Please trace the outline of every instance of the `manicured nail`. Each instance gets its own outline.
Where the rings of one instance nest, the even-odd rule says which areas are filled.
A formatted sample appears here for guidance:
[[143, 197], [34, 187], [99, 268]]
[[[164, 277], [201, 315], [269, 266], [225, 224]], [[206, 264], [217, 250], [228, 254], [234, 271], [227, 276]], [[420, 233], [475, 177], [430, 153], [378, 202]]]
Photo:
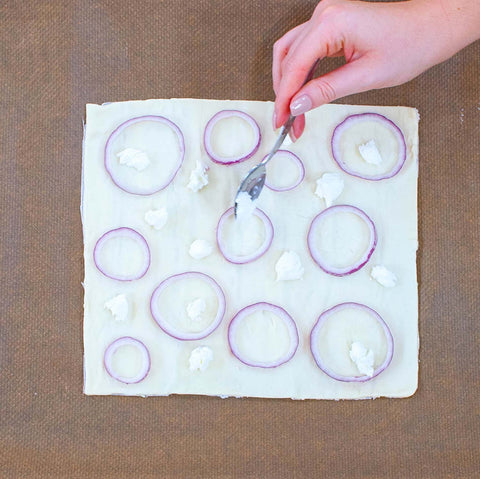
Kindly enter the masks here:
[[293, 128], [294, 127], [292, 127], [289, 132], [289, 135], [292, 142], [295, 143], [297, 139], [294, 133]]
[[276, 127], [276, 113], [274, 110], [272, 120], [273, 128], [274, 132], [277, 128]]
[[307, 95], [302, 95], [302, 96], [293, 101], [290, 105], [290, 111], [292, 115], [297, 116], [298, 116], [312, 109], [313, 104], [309, 96]]

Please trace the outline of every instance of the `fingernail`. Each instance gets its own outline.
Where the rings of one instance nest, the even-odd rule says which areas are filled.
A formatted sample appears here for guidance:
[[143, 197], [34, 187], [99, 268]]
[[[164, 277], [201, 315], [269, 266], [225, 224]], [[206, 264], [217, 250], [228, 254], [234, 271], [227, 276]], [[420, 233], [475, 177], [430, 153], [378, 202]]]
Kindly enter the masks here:
[[274, 132], [277, 128], [276, 127], [276, 114], [274, 110], [272, 120], [273, 128]]
[[293, 128], [291, 128], [289, 132], [289, 135], [292, 142], [295, 143], [297, 139], [294, 133]]
[[309, 96], [307, 95], [302, 95], [302, 96], [293, 101], [290, 105], [290, 111], [292, 115], [297, 116], [298, 116], [312, 109], [313, 104]]

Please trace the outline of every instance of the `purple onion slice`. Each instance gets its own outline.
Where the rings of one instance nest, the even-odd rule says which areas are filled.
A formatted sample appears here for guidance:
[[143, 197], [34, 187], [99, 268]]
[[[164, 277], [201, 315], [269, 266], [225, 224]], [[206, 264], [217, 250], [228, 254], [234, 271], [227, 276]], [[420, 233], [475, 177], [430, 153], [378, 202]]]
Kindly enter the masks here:
[[[292, 317], [281, 307], [265, 302], [260, 302], [248, 306], [239, 311], [230, 322], [228, 330], [228, 339], [231, 350], [235, 357], [248, 366], [264, 368], [275, 368], [289, 361], [294, 356], [299, 344], [299, 337], [296, 324]], [[290, 341], [289, 347], [282, 355], [271, 360], [256, 360], [248, 359], [242, 351], [238, 341], [238, 336], [242, 321], [253, 313], [259, 311], [267, 311], [273, 314], [282, 320], [286, 328]]]
[[[126, 227], [122, 227], [107, 232], [99, 238], [95, 246], [93, 254], [94, 262], [98, 270], [111, 279], [122, 281], [130, 281], [142, 278], [148, 270], [150, 265], [150, 251], [147, 243], [144, 237], [139, 233], [133, 229]], [[107, 259], [108, 248], [112, 246], [112, 242], [118, 239], [125, 239], [130, 240], [137, 249], [141, 257], [137, 268], [124, 268], [120, 270], [114, 270], [118, 265], [109, 265]], [[130, 253], [123, 248], [120, 248], [124, 260], [128, 260]], [[116, 259], [122, 259], [120, 256]]]
[[236, 255], [228, 252], [228, 248], [227, 243], [224, 238], [224, 234], [223, 229], [228, 218], [234, 215], [234, 208], [232, 207], [223, 213], [218, 222], [216, 236], [218, 248], [226, 260], [234, 264], [244, 264], [255, 261], [267, 252], [272, 243], [274, 235], [274, 231], [272, 223], [268, 216], [261, 210], [257, 208], [254, 210], [253, 215], [257, 216], [263, 223], [265, 230], [265, 237], [262, 243], [258, 249], [249, 255]]
[[[377, 181], [390, 178], [394, 176], [400, 171], [406, 160], [406, 144], [404, 136], [399, 127], [393, 122], [384, 116], [376, 113], [363, 113], [348, 116], [345, 120], [338, 124], [334, 130], [331, 141], [331, 146], [333, 158], [341, 169], [350, 175], [367, 180]], [[374, 122], [388, 129], [393, 134], [398, 146], [398, 156], [396, 161], [390, 170], [380, 174], [374, 174], [370, 175], [361, 173], [348, 165], [346, 159], [342, 157], [340, 143], [343, 135], [347, 132], [350, 127], [365, 121]]]
[[[339, 304], [327, 310], [320, 315], [311, 332], [310, 339], [310, 348], [315, 361], [319, 368], [332, 378], [339, 381], [348, 382], [365, 382], [370, 380], [377, 376], [387, 368], [391, 362], [394, 350], [394, 341], [390, 329], [380, 315], [373, 309], [365, 305], [353, 302], [348, 302]], [[320, 333], [327, 320], [333, 315], [346, 308], [354, 309], [360, 311], [365, 312], [378, 322], [381, 327], [385, 337], [386, 345], [387, 350], [383, 362], [375, 368], [372, 376], [363, 375], [355, 376], [348, 376], [339, 374], [327, 365], [325, 359], [322, 354], [317, 345]]]
[[[108, 139], [105, 146], [104, 161], [106, 170], [117, 187], [129, 193], [139, 195], [151, 195], [165, 188], [172, 182], [178, 171], [183, 161], [185, 153], [184, 137], [179, 127], [170, 120], [161, 116], [148, 115], [130, 119], [117, 127], [112, 133]], [[137, 171], [133, 168], [118, 165], [118, 160], [116, 156], [116, 152], [115, 144], [122, 134], [128, 136], [128, 130], [135, 125], [142, 122], [146, 124], [151, 123], [156, 123], [167, 126], [173, 133], [178, 143], [178, 153], [166, 170], [162, 162], [166, 159], [160, 156], [155, 162], [156, 166], [152, 169], [151, 165], [142, 171]], [[147, 137], [152, 141], [151, 138], [155, 134], [152, 130], [143, 141], [146, 142]], [[152, 140], [156, 141], [156, 148], [160, 148], [161, 146], [155, 136]], [[132, 145], [125, 141], [125, 147], [131, 147]], [[159, 155], [163, 154], [162, 150], [155, 152]]]
[[[256, 121], [249, 115], [243, 112], [236, 110], [222, 110], [214, 115], [207, 123], [204, 134], [204, 145], [206, 152], [213, 162], [224, 165], [229, 165], [238, 163], [246, 160], [254, 155], [257, 151], [260, 145], [261, 139], [261, 134], [260, 129]], [[254, 135], [253, 148], [242, 155], [234, 156], [221, 156], [220, 154], [216, 153], [212, 144], [212, 132], [217, 123], [220, 120], [237, 117], [247, 122], [251, 126]]]
[[[151, 363], [149, 352], [145, 345], [137, 339], [130, 337], [121, 337], [110, 344], [107, 348], [104, 355], [104, 365], [106, 370], [110, 376], [119, 381], [126, 384], [135, 384], [141, 382], [148, 374], [150, 369]], [[131, 377], [129, 376], [124, 376], [115, 370], [113, 364], [113, 357], [118, 350], [126, 346], [131, 346], [136, 348], [139, 352], [141, 356], [141, 366], [135, 375]]]
[[[269, 181], [269, 175], [267, 174], [265, 182], [265, 186], [272, 190], [276, 192], [282, 192], [291, 190], [298, 186], [303, 180], [305, 176], [305, 168], [302, 162], [298, 156], [291, 152], [286, 150], [278, 150], [275, 154], [272, 160], [275, 161], [279, 160], [281, 158], [287, 159], [295, 164], [298, 171], [297, 177], [292, 179], [292, 181], [290, 184], [283, 186], [277, 186], [273, 184]], [[267, 165], [267, 173], [269, 168]], [[266, 157], [265, 155], [264, 161]]]
[[[343, 276], [351, 274], [361, 269], [367, 263], [374, 251], [377, 243], [377, 235], [375, 226], [372, 220], [360, 209], [350, 205], [335, 205], [324, 210], [313, 219], [308, 233], [307, 240], [310, 253], [313, 259], [322, 270], [329, 274], [336, 276]], [[315, 239], [317, 235], [321, 234], [322, 224], [325, 219], [331, 216], [340, 213], [351, 213], [355, 215], [363, 221], [368, 229], [368, 244], [364, 251], [358, 259], [352, 263], [341, 267], [333, 265], [323, 256], [321, 251], [317, 247], [315, 243]]]
[[[150, 308], [152, 316], [160, 328], [166, 333], [176, 339], [181, 340], [196, 340], [205, 338], [213, 332], [220, 324], [225, 314], [226, 304], [225, 296], [223, 290], [215, 280], [206, 274], [199, 272], [186, 272], [171, 276], [164, 280], [154, 291], [151, 297]], [[185, 279], [194, 279], [202, 281], [208, 284], [213, 290], [216, 295], [218, 303], [217, 310], [214, 320], [205, 328], [200, 331], [193, 332], [182, 330], [176, 327], [161, 313], [159, 305], [159, 300], [162, 293], [170, 286]]]

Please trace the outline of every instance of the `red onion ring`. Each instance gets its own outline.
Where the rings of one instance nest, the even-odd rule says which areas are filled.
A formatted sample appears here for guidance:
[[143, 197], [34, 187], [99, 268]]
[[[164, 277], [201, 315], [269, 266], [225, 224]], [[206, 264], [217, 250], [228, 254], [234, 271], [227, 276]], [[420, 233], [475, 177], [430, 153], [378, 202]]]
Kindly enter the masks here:
[[[234, 316], [229, 325], [228, 330], [228, 341], [232, 354], [243, 363], [249, 366], [265, 368], [275, 368], [289, 361], [295, 354], [299, 344], [299, 337], [296, 324], [292, 317], [282, 308], [273, 304], [264, 302], [260, 302], [248, 306], [242, 309]], [[265, 362], [259, 361], [251, 361], [243, 357], [236, 343], [236, 335], [240, 322], [246, 317], [257, 310], [267, 310], [283, 320], [287, 328], [290, 338], [290, 346], [287, 352], [280, 358], [274, 361], [269, 361]]]
[[[107, 348], [104, 355], [104, 367], [110, 376], [115, 379], [126, 384], [135, 384], [141, 382], [149, 373], [151, 365], [151, 361], [149, 351], [143, 343], [137, 339], [130, 337], [121, 337], [110, 344]], [[142, 356], [142, 366], [139, 372], [133, 377], [126, 377], [116, 373], [113, 369], [112, 364], [113, 356], [118, 349], [123, 346], [134, 346], [139, 350]]]
[[[291, 152], [286, 150], [279, 150], [275, 153], [274, 158], [277, 156], [282, 156], [286, 157], [290, 159], [295, 163], [298, 168], [300, 173], [296, 181], [290, 185], [283, 187], [276, 187], [269, 182], [268, 181], [268, 174], [265, 181], [265, 186], [273, 191], [278, 192], [288, 191], [293, 189], [299, 185], [303, 180], [305, 176], [305, 168], [302, 162], [298, 156]], [[264, 161], [267, 156], [263, 158]]]
[[[170, 120], [161, 116], [148, 115], [130, 119], [120, 125], [112, 132], [107, 141], [105, 147], [104, 160], [105, 168], [115, 185], [128, 193], [145, 196], [154, 194], [168, 186], [173, 180], [179, 170], [184, 158], [185, 150], [184, 137], [179, 127]], [[173, 170], [167, 178], [147, 188], [143, 187], [133, 187], [123, 184], [121, 179], [116, 176], [113, 167], [115, 160], [114, 156], [111, 151], [113, 140], [122, 133], [125, 129], [134, 124], [143, 121], [152, 121], [161, 123], [171, 128], [176, 135], [179, 143], [179, 159]]]
[[[150, 265], [150, 252], [148, 244], [144, 237], [135, 230], [127, 227], [121, 227], [107, 232], [100, 237], [95, 246], [93, 254], [94, 262], [99, 271], [109, 278], [121, 281], [130, 281], [142, 278], [148, 270]], [[139, 271], [131, 274], [121, 275], [116, 275], [108, 271], [108, 268], [102, 264], [102, 252], [105, 245], [109, 240], [117, 237], [127, 237], [132, 239], [141, 247], [143, 254], [143, 262]]]
[[228, 217], [234, 215], [234, 208], [232, 207], [223, 213], [218, 222], [216, 236], [218, 248], [226, 260], [234, 264], [245, 264], [253, 261], [259, 258], [267, 252], [273, 241], [274, 231], [272, 223], [268, 216], [261, 210], [257, 208], [254, 210], [253, 215], [257, 216], [262, 222], [265, 228], [265, 239], [261, 246], [252, 254], [243, 256], [231, 255], [226, 252], [226, 244], [223, 240], [222, 233], [222, 229]]
[[[332, 156], [340, 168], [345, 172], [353, 176], [367, 180], [377, 181], [390, 178], [396, 175], [401, 169], [406, 160], [406, 144], [404, 136], [399, 127], [393, 122], [384, 116], [376, 113], [364, 113], [362, 114], [356, 114], [348, 116], [345, 120], [338, 124], [334, 130], [331, 141]], [[390, 171], [382, 174], [374, 175], [366, 175], [354, 170], [349, 167], [341, 156], [339, 144], [342, 136], [351, 126], [364, 121], [373, 121], [381, 124], [387, 128], [394, 136], [398, 142], [399, 152], [397, 161]]]
[[[228, 165], [242, 162], [253, 156], [257, 151], [260, 145], [261, 139], [261, 134], [260, 129], [256, 121], [249, 115], [241, 111], [235, 110], [222, 110], [214, 115], [207, 123], [204, 134], [204, 145], [206, 152], [213, 162], [224, 165]], [[255, 145], [252, 150], [245, 155], [233, 157], [222, 157], [214, 152], [211, 142], [211, 137], [213, 129], [218, 121], [226, 118], [230, 118], [233, 117], [238, 117], [244, 120], [252, 127], [255, 137]]]
[[[365, 382], [370, 380], [377, 376], [387, 368], [391, 362], [394, 350], [394, 344], [393, 337], [389, 328], [380, 315], [374, 310], [365, 305], [353, 302], [349, 302], [339, 304], [327, 310], [320, 315], [311, 332], [310, 339], [310, 348], [315, 361], [319, 368], [329, 376], [336, 380], [346, 382]], [[376, 319], [381, 326], [385, 335], [387, 343], [387, 352], [384, 360], [382, 364], [376, 368], [372, 376], [345, 376], [337, 374], [325, 365], [316, 346], [319, 333], [328, 317], [334, 313], [346, 308], [352, 308], [365, 311]]]
[[[161, 282], [159, 286], [154, 291], [151, 297], [150, 308], [152, 316], [160, 328], [166, 333], [176, 339], [181, 340], [196, 340], [205, 338], [213, 332], [220, 324], [225, 314], [226, 304], [224, 292], [217, 282], [209, 276], [200, 272], [186, 272], [171, 276]], [[201, 331], [192, 333], [180, 331], [171, 325], [162, 315], [159, 310], [158, 301], [160, 294], [170, 285], [180, 280], [191, 278], [198, 279], [204, 281], [212, 287], [217, 295], [218, 303], [218, 308], [216, 316], [214, 320], [208, 327]]]
[[[374, 251], [377, 243], [377, 235], [375, 225], [365, 212], [358, 208], [350, 205], [335, 205], [324, 210], [313, 219], [308, 233], [307, 240], [309, 250], [312, 258], [322, 270], [329, 274], [336, 276], [345, 276], [353, 273], [359, 270], [367, 263]], [[335, 214], [339, 212], [347, 212], [355, 214], [365, 222], [369, 230], [370, 234], [369, 244], [364, 253], [359, 260], [352, 264], [342, 268], [331, 266], [326, 263], [322, 258], [321, 254], [316, 248], [314, 244], [314, 235], [321, 222], [327, 215]]]

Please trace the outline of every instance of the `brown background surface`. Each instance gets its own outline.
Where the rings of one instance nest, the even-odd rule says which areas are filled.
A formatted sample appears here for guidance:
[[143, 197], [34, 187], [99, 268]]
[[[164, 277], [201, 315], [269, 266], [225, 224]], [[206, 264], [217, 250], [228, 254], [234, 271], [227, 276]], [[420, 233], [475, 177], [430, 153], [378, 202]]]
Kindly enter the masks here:
[[1, 249], [2, 293], [0, 323], [0, 477], [321, 478], [399, 477], [404, 478], [480, 478], [479, 338], [480, 130], [480, 43], [474, 44], [450, 60], [402, 87], [354, 96], [342, 101], [350, 103], [416, 106], [421, 112], [419, 253], [420, 303], [420, 387], [411, 399], [340, 402], [184, 397], [153, 398], [87, 397], [82, 394], [82, 232], [79, 212], [82, 123], [85, 103], [154, 98], [183, 97], [273, 100], [270, 72], [272, 42], [284, 32], [309, 17], [316, 2], [307, 0], [181, 1], [88, 0], [48, 1], [4, 1], [0, 3]]

